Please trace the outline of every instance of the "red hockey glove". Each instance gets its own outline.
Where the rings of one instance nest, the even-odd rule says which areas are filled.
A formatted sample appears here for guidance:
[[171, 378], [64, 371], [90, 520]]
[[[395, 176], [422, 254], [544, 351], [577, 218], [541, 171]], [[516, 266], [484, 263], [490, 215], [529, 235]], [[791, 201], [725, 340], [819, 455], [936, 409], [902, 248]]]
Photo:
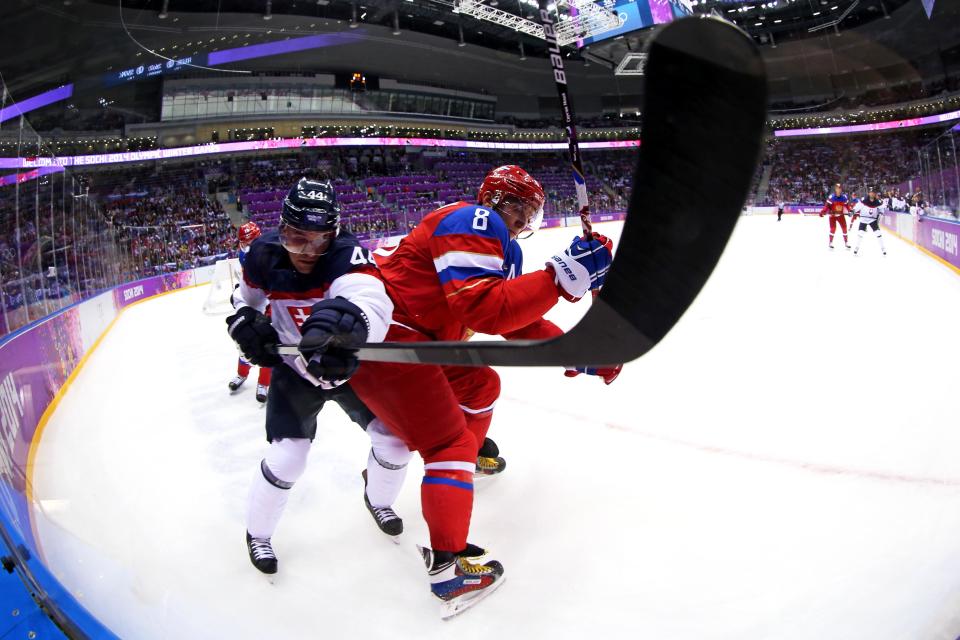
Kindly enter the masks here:
[[613, 244], [612, 240], [598, 232], [592, 232], [593, 239], [599, 242], [612, 254], [613, 250]]
[[582, 373], [589, 375], [593, 375], [601, 377], [604, 381], [606, 385], [610, 384], [617, 378], [621, 371], [623, 366], [621, 363], [613, 367], [579, 367], [565, 370], [565, 377], [575, 377]]

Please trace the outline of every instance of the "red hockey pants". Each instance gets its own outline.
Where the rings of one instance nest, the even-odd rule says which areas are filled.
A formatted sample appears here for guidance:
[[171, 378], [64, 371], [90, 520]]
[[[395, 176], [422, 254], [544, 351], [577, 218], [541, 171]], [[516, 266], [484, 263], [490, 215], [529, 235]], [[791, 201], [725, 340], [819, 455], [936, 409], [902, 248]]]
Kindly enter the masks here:
[[[492, 410], [500, 391], [499, 375], [488, 367], [467, 367], [364, 362], [350, 381], [352, 388], [369, 409], [412, 449], [420, 452], [425, 464], [425, 474], [421, 488], [422, 511], [430, 532], [433, 549], [456, 552], [465, 548], [472, 509], [473, 491], [472, 479], [478, 453], [492, 419]], [[386, 341], [416, 342], [429, 341], [428, 336], [394, 324], [387, 334]]]

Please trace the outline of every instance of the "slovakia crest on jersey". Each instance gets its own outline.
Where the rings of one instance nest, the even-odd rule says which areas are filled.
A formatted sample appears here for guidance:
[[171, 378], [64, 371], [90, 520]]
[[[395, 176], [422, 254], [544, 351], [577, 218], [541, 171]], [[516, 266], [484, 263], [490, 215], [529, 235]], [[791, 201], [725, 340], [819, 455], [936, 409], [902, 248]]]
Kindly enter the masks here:
[[286, 309], [298, 328], [301, 328], [306, 319], [310, 316], [311, 310], [311, 306], [288, 306]]

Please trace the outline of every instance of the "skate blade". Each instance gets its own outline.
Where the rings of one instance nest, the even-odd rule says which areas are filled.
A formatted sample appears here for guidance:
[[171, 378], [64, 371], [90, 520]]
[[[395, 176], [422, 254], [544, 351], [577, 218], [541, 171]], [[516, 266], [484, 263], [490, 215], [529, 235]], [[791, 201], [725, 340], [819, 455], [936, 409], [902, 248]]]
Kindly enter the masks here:
[[492, 480], [497, 478], [501, 476], [503, 472], [499, 473], [493, 474], [474, 474], [473, 479], [474, 484], [481, 484], [479, 485], [489, 484]]
[[446, 620], [458, 615], [477, 604], [499, 588], [505, 580], [505, 576], [502, 576], [491, 585], [491, 586], [479, 591], [475, 591], [452, 601], [445, 601], [441, 603], [441, 619]]

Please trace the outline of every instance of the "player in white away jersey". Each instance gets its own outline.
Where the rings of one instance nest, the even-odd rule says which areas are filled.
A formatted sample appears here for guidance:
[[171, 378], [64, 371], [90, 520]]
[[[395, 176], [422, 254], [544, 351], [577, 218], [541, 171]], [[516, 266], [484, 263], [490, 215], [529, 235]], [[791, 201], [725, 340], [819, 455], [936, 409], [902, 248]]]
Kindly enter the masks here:
[[871, 187], [866, 198], [854, 205], [851, 225], [858, 217], [860, 220], [858, 231], [858, 235], [854, 255], [858, 255], [864, 234], [867, 227], [870, 227], [874, 232], [878, 240], [883, 255], [886, 255], [885, 247], [879, 225], [879, 217], [882, 213], [884, 209], [884, 202], [879, 198], [875, 189]]
[[[249, 496], [246, 537], [251, 563], [264, 574], [277, 572], [277, 560], [271, 541], [292, 487], [305, 471], [307, 455], [317, 428], [317, 416], [327, 400], [336, 401], [354, 421], [367, 430], [380, 456], [394, 465], [405, 465], [411, 454], [358, 399], [346, 382], [360, 365], [354, 350], [326, 346], [335, 336], [344, 336], [349, 343], [378, 342], [384, 340], [394, 307], [377, 275], [373, 257], [352, 234], [339, 230], [339, 209], [331, 182], [303, 179], [296, 184], [284, 201], [279, 231], [267, 233], [254, 241], [244, 261], [242, 281], [233, 298], [237, 313], [227, 319], [228, 331], [250, 363], [274, 367], [266, 409], [266, 436], [270, 445], [253, 482]], [[301, 356], [277, 356], [273, 347], [280, 342], [301, 343]], [[269, 302], [272, 312], [270, 319], [263, 312]]]

